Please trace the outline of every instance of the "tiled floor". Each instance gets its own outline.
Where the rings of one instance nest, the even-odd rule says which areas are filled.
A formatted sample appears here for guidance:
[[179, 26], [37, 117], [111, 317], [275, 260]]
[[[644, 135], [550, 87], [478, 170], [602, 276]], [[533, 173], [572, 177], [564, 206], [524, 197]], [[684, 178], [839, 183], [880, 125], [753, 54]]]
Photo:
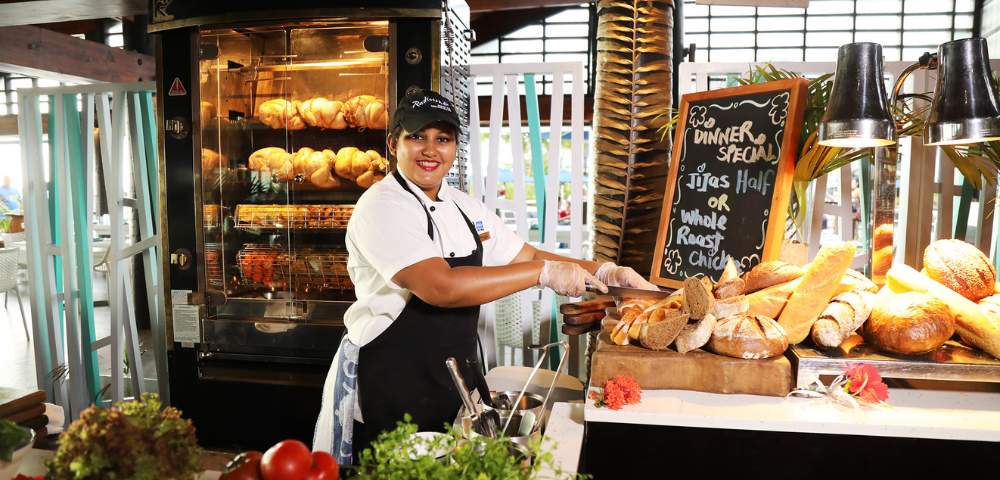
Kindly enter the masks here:
[[[0, 308], [0, 385], [17, 388], [28, 389], [37, 388], [37, 383], [34, 354], [34, 342], [29, 342], [25, 337], [17, 304], [16, 297], [12, 295], [7, 304], [7, 309]], [[150, 333], [147, 329], [140, 332], [140, 343], [146, 352], [142, 355], [145, 377], [155, 379], [156, 375]], [[110, 331], [110, 312], [108, 307], [95, 307], [95, 332], [98, 339], [108, 335]], [[110, 375], [110, 348], [104, 347], [98, 351], [98, 360], [101, 376]], [[95, 277], [95, 293], [94, 298], [99, 300], [107, 298], [106, 286], [103, 277]], [[21, 296], [26, 314], [29, 318], [29, 331], [31, 330], [30, 317], [30, 307], [26, 292], [22, 286]]]

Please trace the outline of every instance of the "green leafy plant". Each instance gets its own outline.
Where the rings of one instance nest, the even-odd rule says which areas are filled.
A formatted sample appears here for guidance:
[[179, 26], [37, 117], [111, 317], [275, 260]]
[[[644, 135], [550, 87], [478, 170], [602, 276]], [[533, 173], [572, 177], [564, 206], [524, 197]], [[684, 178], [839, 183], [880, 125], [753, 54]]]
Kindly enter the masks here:
[[172, 407], [164, 408], [156, 394], [145, 394], [138, 400], [120, 402], [109, 408], [90, 407], [61, 435], [56, 455], [47, 463], [49, 480], [126, 479], [192, 479], [197, 472], [201, 451], [197, 444], [194, 428], [190, 421], [181, 417], [181, 412]]
[[14, 451], [25, 446], [27, 442], [31, 440], [31, 433], [26, 429], [8, 420], [0, 419], [0, 462], [11, 462]]
[[[550, 472], [554, 478], [587, 478], [586, 476], [566, 474], [554, 466], [552, 453], [543, 451], [541, 439], [531, 442], [523, 453], [534, 460], [530, 462], [523, 461], [511, 451], [511, 442], [505, 438], [478, 437], [466, 439], [456, 430], [450, 430], [447, 434], [428, 438], [416, 436], [417, 427], [408, 416], [392, 431], [383, 432], [371, 446], [360, 453], [360, 462], [352, 478], [367, 479], [384, 479], [389, 478], [398, 480], [421, 479], [449, 480], [528, 479], [539, 478], [544, 471]], [[440, 456], [430, 455], [424, 452], [438, 452]]]

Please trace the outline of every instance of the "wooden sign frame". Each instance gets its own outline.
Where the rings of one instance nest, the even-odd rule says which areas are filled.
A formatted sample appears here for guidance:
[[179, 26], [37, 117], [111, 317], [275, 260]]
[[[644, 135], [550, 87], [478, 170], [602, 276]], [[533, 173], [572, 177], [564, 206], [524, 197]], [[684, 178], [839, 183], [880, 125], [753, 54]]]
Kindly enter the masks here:
[[668, 234], [673, 202], [682, 154], [690, 104], [696, 102], [787, 90], [789, 94], [787, 115], [771, 201], [771, 205], [761, 258], [761, 262], [778, 258], [783, 241], [787, 214], [799, 145], [799, 138], [803, 122], [807, 96], [808, 79], [798, 78], [686, 94], [682, 96], [678, 123], [675, 128], [672, 156], [662, 207], [650, 278], [651, 283], [672, 288], [681, 288], [683, 280], [661, 276], [661, 267], [663, 263], [663, 247]]

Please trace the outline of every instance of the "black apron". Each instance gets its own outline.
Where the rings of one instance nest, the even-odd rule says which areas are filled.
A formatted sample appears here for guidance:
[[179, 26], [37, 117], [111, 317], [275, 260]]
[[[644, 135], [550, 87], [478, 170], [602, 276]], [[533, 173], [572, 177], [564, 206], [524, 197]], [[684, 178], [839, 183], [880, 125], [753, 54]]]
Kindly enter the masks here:
[[[355, 460], [383, 430], [392, 430], [408, 413], [420, 431], [444, 431], [444, 426], [452, 424], [458, 412], [461, 402], [445, 364], [447, 357], [455, 357], [464, 368], [466, 359], [477, 358], [477, 329], [480, 306], [445, 308], [430, 305], [413, 295], [399, 315], [385, 331], [360, 349], [358, 363], [359, 401], [364, 424], [355, 423], [352, 444]], [[459, 209], [476, 243], [476, 250], [466, 257], [455, 257], [453, 252], [444, 258], [451, 267], [470, 266], [482, 266], [483, 248], [480, 238], [473, 224], [459, 207]], [[434, 240], [434, 231], [430, 213], [396, 170], [393, 174], [396, 181], [421, 204], [427, 218], [427, 234]]]

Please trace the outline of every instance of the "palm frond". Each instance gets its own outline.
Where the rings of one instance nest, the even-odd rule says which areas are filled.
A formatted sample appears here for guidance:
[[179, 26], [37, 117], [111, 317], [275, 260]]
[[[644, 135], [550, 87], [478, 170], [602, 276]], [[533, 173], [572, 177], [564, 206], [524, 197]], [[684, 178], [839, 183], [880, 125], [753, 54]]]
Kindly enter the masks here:
[[597, 2], [597, 70], [594, 119], [596, 168], [596, 190], [594, 194], [594, 259], [629, 266], [645, 275], [650, 271], [669, 164], [670, 132], [676, 123], [678, 115], [671, 108], [671, 98], [658, 86], [671, 84], [671, 54], [668, 40], [672, 27], [668, 15], [672, 2], [660, 0], [602, 0]]

